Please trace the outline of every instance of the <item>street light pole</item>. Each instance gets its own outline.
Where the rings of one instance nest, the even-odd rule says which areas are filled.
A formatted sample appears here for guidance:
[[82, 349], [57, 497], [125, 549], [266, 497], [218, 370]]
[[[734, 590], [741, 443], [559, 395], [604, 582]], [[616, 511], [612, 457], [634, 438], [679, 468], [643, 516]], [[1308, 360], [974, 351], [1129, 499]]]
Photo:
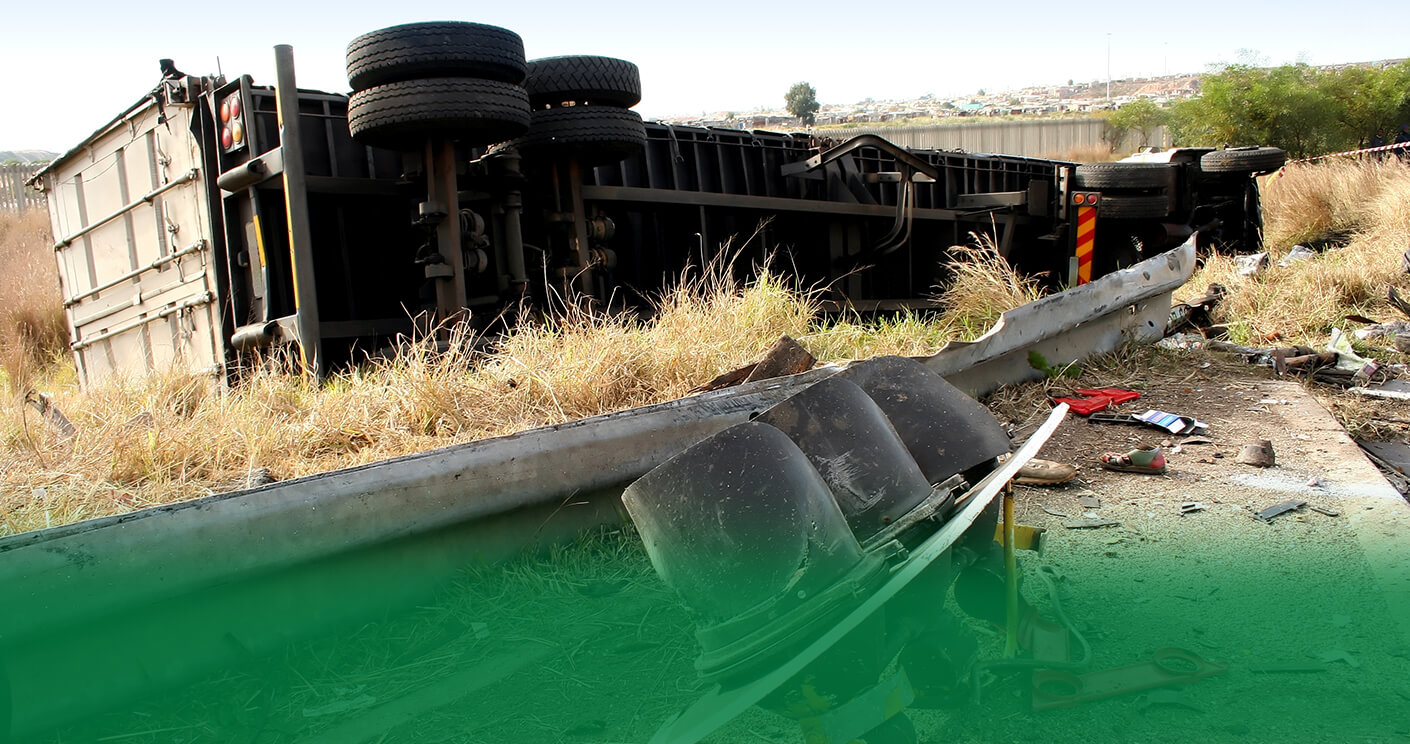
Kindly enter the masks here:
[[1109, 103], [1111, 99], [1111, 33], [1107, 32], [1107, 75], [1106, 98]]

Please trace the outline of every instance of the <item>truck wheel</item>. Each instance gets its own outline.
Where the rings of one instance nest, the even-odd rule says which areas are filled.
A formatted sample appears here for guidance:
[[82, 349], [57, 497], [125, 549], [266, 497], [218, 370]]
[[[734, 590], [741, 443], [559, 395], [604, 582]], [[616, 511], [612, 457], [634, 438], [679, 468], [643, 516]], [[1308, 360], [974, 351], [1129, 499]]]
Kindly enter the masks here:
[[1244, 148], [1217, 150], [1204, 154], [1200, 160], [1200, 169], [1206, 172], [1231, 173], [1257, 173], [1273, 171], [1281, 167], [1286, 161], [1286, 154], [1284, 150], [1274, 147], [1250, 147]]
[[346, 63], [349, 84], [354, 92], [395, 82], [435, 77], [480, 78], [521, 85], [526, 76], [526, 63], [522, 38], [514, 32], [494, 26], [465, 22], [425, 22], [388, 27], [358, 36], [347, 46]]
[[574, 106], [533, 111], [528, 134], [516, 144], [530, 158], [537, 156], [559, 157], [575, 155], [586, 164], [598, 165], [617, 162], [643, 149], [646, 142], [645, 128], [638, 113], [626, 109], [604, 106]]
[[1170, 183], [1175, 166], [1167, 163], [1093, 163], [1076, 166], [1074, 177], [1074, 185], [1080, 189], [1138, 189], [1167, 187]]
[[640, 74], [637, 65], [625, 60], [598, 56], [579, 55], [543, 58], [528, 62], [525, 84], [532, 107], [552, 106], [567, 102], [600, 104], [627, 108], [639, 103], [641, 96]]
[[405, 145], [413, 146], [428, 137], [443, 136], [459, 139], [475, 146], [504, 141], [524, 133], [530, 123], [527, 96], [523, 88], [509, 83], [463, 78], [438, 78], [391, 83], [355, 92], [349, 99], [348, 116], [350, 134], [359, 142], [368, 145], [396, 148]]
[[1129, 219], [1165, 218], [1169, 213], [1169, 201], [1166, 195], [1142, 196], [1113, 196], [1102, 194], [1098, 209], [1098, 217]]

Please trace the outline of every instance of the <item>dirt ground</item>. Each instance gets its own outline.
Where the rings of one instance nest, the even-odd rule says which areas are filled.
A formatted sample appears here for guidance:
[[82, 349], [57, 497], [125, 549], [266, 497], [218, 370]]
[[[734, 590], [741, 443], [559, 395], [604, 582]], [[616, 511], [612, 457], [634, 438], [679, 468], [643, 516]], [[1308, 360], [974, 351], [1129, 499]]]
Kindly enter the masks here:
[[[1059, 591], [1069, 617], [1090, 636], [1094, 670], [1142, 663], [1160, 648], [1180, 648], [1227, 667], [1227, 671], [1171, 691], [1130, 694], [1050, 712], [1030, 713], [1022, 702], [1023, 681], [997, 682], [991, 704], [946, 719], [917, 717], [923, 740], [1002, 741], [1026, 741], [1034, 730], [1067, 731], [1102, 740], [1186, 741], [1195, 736], [1212, 741], [1405, 741], [1410, 732], [1410, 632], [1410, 506], [1388, 486], [1305, 385], [1210, 354], [1155, 354], [1138, 379], [1124, 380], [1143, 396], [1114, 410], [1139, 413], [1151, 408], [1193, 416], [1209, 424], [1205, 443], [1194, 444], [1160, 430], [1096, 423], [1071, 415], [1039, 456], [1080, 467], [1076, 479], [1059, 487], [1018, 487], [1015, 512], [1019, 522], [1047, 529], [1044, 554], [1025, 561], [1030, 577], [1038, 564], [1051, 567], [1060, 578]], [[1167, 474], [1157, 476], [1110, 472], [1097, 465], [1100, 453], [1163, 445], [1168, 457]], [[1272, 440], [1277, 464], [1265, 469], [1236, 462], [1241, 445], [1259, 439]], [[1034, 411], [1032, 394], [995, 403], [1024, 430]], [[1254, 513], [1291, 498], [1308, 504], [1265, 523]], [[1068, 529], [1062, 522], [1083, 516], [1117, 522], [1102, 528]], [[1030, 581], [1025, 593], [1051, 615], [1052, 605]], [[1111, 381], [1098, 373], [1078, 388]], [[1180, 505], [1193, 502], [1199, 510], [1182, 515]]]

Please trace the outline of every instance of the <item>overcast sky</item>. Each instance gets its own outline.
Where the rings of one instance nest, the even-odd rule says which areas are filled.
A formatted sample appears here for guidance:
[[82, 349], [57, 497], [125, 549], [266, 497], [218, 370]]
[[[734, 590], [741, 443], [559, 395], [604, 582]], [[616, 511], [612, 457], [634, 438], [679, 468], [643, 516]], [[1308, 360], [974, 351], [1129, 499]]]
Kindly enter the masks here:
[[641, 66], [644, 94], [638, 109], [647, 118], [778, 107], [788, 86], [802, 79], [814, 84], [823, 103], [954, 95], [1035, 85], [1107, 79], [1108, 43], [1113, 78], [1205, 71], [1211, 64], [1240, 60], [1241, 50], [1254, 50], [1269, 64], [1297, 61], [1321, 64], [1410, 56], [1406, 20], [1393, 3], [1352, 0], [1337, 3], [1131, 2], [1088, 0], [1065, 2], [735, 2], [731, 0], [630, 2], [566, 0], [483, 3], [437, 0], [318, 3], [248, 1], [145, 4], [82, 1], [15, 3], [5, 10], [5, 40], [0, 46], [0, 149], [67, 150], [139, 98], [159, 79], [158, 58], [170, 57], [188, 74], [214, 73], [251, 74], [259, 84], [273, 83], [273, 45], [293, 45], [300, 87], [346, 92], [344, 57], [347, 42], [358, 34], [389, 25], [424, 20], [467, 20], [503, 26], [522, 35], [529, 58], [582, 53], [622, 57]]

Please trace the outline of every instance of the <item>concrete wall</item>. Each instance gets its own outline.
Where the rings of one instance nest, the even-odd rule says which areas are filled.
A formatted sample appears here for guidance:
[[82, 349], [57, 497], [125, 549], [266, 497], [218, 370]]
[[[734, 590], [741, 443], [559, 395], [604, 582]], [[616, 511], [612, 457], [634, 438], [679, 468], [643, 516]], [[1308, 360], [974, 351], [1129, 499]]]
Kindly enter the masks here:
[[[1071, 157], [1072, 151], [1079, 148], [1098, 148], [1107, 146], [1102, 137], [1106, 123], [1098, 117], [1081, 118], [985, 121], [981, 119], [971, 119], [961, 123], [910, 127], [902, 126], [864, 126], [856, 128], [818, 130], [819, 135], [845, 137], [865, 133], [876, 134], [903, 147], [953, 150], [957, 149], [972, 153], [987, 153], [1059, 158]], [[1140, 146], [1139, 133], [1132, 133], [1117, 147], [1117, 152], [1130, 153]], [[1165, 137], [1164, 127], [1152, 136], [1152, 144], [1159, 146]]]

